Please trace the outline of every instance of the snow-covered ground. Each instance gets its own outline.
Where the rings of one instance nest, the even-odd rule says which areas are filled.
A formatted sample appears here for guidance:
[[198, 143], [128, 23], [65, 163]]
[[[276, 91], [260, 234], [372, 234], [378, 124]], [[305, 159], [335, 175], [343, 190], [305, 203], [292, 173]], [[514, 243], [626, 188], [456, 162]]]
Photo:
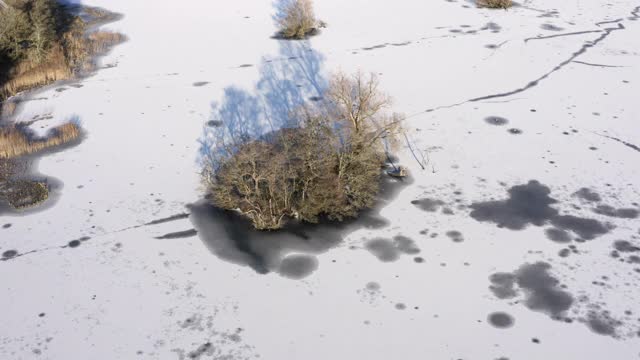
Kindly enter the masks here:
[[[51, 113], [53, 118], [32, 125], [44, 129], [76, 116], [88, 133], [81, 145], [41, 158], [37, 170], [62, 182], [55, 204], [23, 215], [0, 214], [0, 253], [7, 254], [0, 263], [2, 321], [0, 325], [0, 359], [398, 359], [623, 360], [640, 358], [640, 221], [637, 215], [640, 199], [640, 2], [629, 0], [525, 1], [510, 11], [478, 9], [470, 1], [370, 0], [316, 0], [317, 14], [329, 27], [306, 43], [273, 40], [272, 3], [259, 0], [213, 1], [90, 0], [86, 2], [125, 14], [124, 19], [107, 27], [124, 33], [131, 39], [102, 60], [106, 68], [74, 85], [58, 85], [32, 95], [16, 118], [21, 119]], [[423, 171], [407, 147], [398, 156], [412, 171], [413, 182], [403, 187], [372, 216], [346, 229], [303, 229], [306, 233], [280, 235], [232, 234], [215, 212], [202, 203], [198, 177], [200, 141], [207, 134], [207, 122], [223, 115], [254, 119], [281, 116], [301, 101], [318, 95], [332, 71], [379, 73], [384, 90], [395, 98], [395, 109], [408, 115], [409, 143], [417, 157], [429, 162]]]

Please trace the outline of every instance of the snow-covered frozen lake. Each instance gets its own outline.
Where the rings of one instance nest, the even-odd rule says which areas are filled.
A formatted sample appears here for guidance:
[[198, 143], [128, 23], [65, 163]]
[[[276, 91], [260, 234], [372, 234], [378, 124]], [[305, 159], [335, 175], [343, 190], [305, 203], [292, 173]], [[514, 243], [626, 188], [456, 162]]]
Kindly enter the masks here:
[[[52, 118], [32, 125], [43, 130], [76, 116], [88, 133], [81, 145], [41, 158], [37, 170], [62, 182], [54, 203], [25, 215], [0, 214], [0, 270], [2, 321], [0, 325], [0, 359], [276, 359], [587, 360], [640, 358], [640, 96], [640, 3], [630, 0], [524, 1], [508, 11], [480, 9], [466, 0], [316, 0], [317, 15], [329, 26], [307, 42], [273, 40], [272, 3], [262, 0], [211, 1], [90, 0], [86, 3], [122, 13], [125, 18], [106, 27], [126, 34], [130, 40], [101, 60], [105, 68], [92, 77], [33, 93], [16, 118], [52, 114]], [[276, 118], [304, 100], [318, 96], [331, 73], [339, 70], [349, 73], [359, 70], [379, 74], [383, 89], [394, 98], [394, 109], [407, 114], [408, 142], [397, 156], [412, 172], [412, 181], [397, 187], [367, 218], [345, 228], [318, 227], [281, 235], [233, 232], [219, 214], [202, 202], [198, 161], [201, 138], [221, 115]]]

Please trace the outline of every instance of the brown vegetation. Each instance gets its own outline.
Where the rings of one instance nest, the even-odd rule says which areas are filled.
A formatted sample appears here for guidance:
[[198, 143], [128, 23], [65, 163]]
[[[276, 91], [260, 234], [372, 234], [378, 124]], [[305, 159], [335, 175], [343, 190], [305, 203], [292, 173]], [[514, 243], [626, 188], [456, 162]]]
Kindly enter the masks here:
[[109, 48], [126, 40], [123, 35], [105, 31], [96, 31], [87, 33], [89, 26], [117, 18], [112, 14], [101, 9], [84, 7], [79, 9], [88, 16], [90, 20], [83, 20], [72, 12], [79, 10], [67, 7], [54, 0], [14, 0], [9, 2], [7, 8], [0, 8], [0, 16], [2, 20], [0, 27], [0, 101], [23, 91], [85, 74], [95, 70], [93, 57], [107, 52]]
[[0, 104], [2, 105], [0, 109], [0, 118], [4, 117], [8, 117], [12, 116], [15, 112], [18, 106], [18, 102], [14, 101], [7, 101], [3, 103]]
[[506, 9], [512, 6], [513, 4], [512, 0], [477, 0], [477, 5], [480, 7], [484, 7], [496, 9]]
[[27, 127], [18, 125], [12, 125], [0, 127], [0, 159], [9, 159], [36, 153], [48, 149], [58, 147], [78, 139], [81, 134], [81, 128], [76, 124], [71, 122], [58, 126], [51, 130], [47, 136], [42, 138], [36, 137], [33, 134]]
[[0, 158], [0, 204], [5, 203], [16, 209], [24, 209], [41, 203], [47, 199], [49, 195], [49, 189], [46, 183], [39, 181], [24, 180], [20, 177], [27, 171], [27, 164], [25, 160], [20, 161], [13, 159], [6, 159]]
[[282, 13], [277, 20], [278, 25], [280, 29], [280, 35], [286, 39], [303, 39], [310, 35], [313, 35], [323, 24], [316, 19], [314, 13], [312, 0], [288, 0], [283, 6]]
[[252, 221], [255, 228], [262, 230], [272, 230], [282, 228], [288, 219], [310, 222], [317, 222], [321, 216], [336, 220], [357, 216], [358, 211], [372, 206], [379, 190], [379, 182], [385, 157], [385, 143], [392, 143], [401, 130], [400, 125], [402, 117], [398, 115], [388, 116], [382, 112], [390, 106], [390, 100], [379, 91], [377, 78], [373, 75], [365, 78], [361, 73], [351, 77], [339, 74], [332, 80], [326, 102], [316, 106], [304, 106], [292, 115], [295, 127], [278, 130], [257, 139], [241, 136], [229, 139], [220, 138], [211, 151], [204, 173], [204, 182], [215, 206], [229, 210], [237, 210]]

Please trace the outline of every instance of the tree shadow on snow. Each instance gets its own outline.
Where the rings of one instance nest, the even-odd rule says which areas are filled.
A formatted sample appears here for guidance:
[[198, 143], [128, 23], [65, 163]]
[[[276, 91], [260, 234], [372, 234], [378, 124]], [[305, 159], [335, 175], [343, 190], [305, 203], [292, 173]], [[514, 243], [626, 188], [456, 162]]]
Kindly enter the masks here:
[[211, 102], [211, 114], [200, 139], [199, 160], [206, 161], [216, 154], [216, 145], [223, 143], [236, 143], [244, 139], [256, 139], [268, 133], [284, 128], [295, 126], [291, 116], [293, 112], [307, 101], [318, 101], [322, 96], [327, 86], [327, 81], [321, 74], [323, 56], [309, 47], [307, 42], [280, 42], [279, 57], [271, 59], [263, 58], [259, 69], [260, 77], [252, 92], [233, 85], [225, 88], [222, 100]]

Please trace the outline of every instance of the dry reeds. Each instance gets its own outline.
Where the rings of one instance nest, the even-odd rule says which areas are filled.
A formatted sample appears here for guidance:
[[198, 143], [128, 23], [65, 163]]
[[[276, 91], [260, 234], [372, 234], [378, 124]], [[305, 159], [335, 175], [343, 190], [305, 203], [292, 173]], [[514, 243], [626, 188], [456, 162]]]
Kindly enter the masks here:
[[60, 46], [55, 46], [51, 51], [45, 62], [38, 62], [30, 60], [22, 61], [12, 69], [12, 75], [8, 81], [0, 88], [0, 98], [7, 98], [22, 91], [49, 84], [59, 80], [63, 80], [71, 78], [73, 74], [67, 65], [63, 50]]
[[87, 37], [89, 52], [90, 55], [94, 56], [103, 55], [107, 53], [113, 46], [117, 45], [126, 41], [126, 36], [120, 33], [113, 32], [109, 31], [99, 31], [90, 33]]
[[512, 0], [477, 0], [477, 4], [479, 7], [483, 7], [495, 9], [506, 9], [512, 6], [513, 4]]
[[19, 104], [15, 101], [6, 101], [2, 103], [0, 110], [0, 118], [3, 117], [8, 117], [12, 116], [15, 112]]
[[50, 149], [67, 144], [77, 139], [81, 136], [81, 128], [75, 123], [69, 122], [52, 129], [46, 137], [37, 137], [27, 128], [23, 126], [12, 125], [0, 129], [0, 158], [9, 159], [36, 153], [48, 149]]

